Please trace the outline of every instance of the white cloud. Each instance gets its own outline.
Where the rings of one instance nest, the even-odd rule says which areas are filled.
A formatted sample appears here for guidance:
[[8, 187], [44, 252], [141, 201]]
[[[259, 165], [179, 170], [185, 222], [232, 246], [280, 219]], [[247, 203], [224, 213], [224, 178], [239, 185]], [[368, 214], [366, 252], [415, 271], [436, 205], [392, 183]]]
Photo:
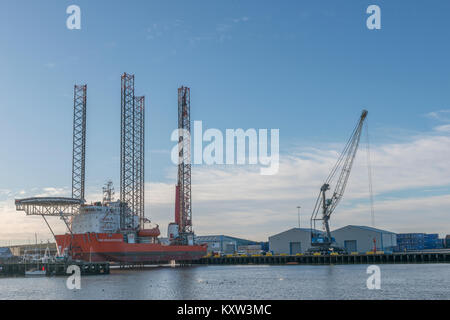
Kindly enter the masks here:
[[[450, 233], [450, 202], [450, 195], [442, 195], [428, 197], [424, 196], [402, 199], [393, 199], [376, 202], [376, 219], [377, 227], [400, 233], [419, 232], [434, 233], [438, 233], [442, 236]], [[355, 225], [361, 224], [363, 225], [367, 223], [369, 208], [367, 205], [357, 205], [352, 208], [341, 210], [340, 214], [336, 216], [333, 225], [339, 227], [349, 224], [348, 221], [352, 220]]]
[[439, 132], [450, 132], [450, 124], [445, 124], [447, 125], [443, 125], [435, 127], [434, 130], [438, 131]]
[[242, 17], [233, 19], [234, 24], [235, 23], [246, 22], [250, 19], [246, 16], [244, 16]]
[[450, 122], [450, 109], [441, 109], [443, 110], [434, 111], [426, 114], [425, 116], [432, 119], [444, 122]]
[[146, 35], [147, 40], [153, 40], [159, 38], [160, 38], [169, 34], [173, 31], [176, 31], [176, 29], [183, 25], [183, 21], [178, 19], [176, 19], [176, 20], [168, 22], [153, 23], [153, 24], [148, 27], [147, 28], [147, 37]]
[[162, 26], [157, 24], [158, 23], [153, 23], [152, 26], [148, 27], [147, 30], [147, 39], [150, 40], [161, 37], [163, 34], [163, 30], [167, 30]]
[[[2, 220], [2, 224], [0, 224], [0, 245], [13, 244], [26, 244], [35, 242], [35, 233], [37, 234], [38, 240], [46, 242], [47, 240], [54, 241], [50, 231], [43, 220], [43, 218], [39, 216], [27, 216], [25, 212], [21, 211], [16, 211], [14, 203], [14, 198], [0, 202], [0, 215]], [[65, 227], [62, 221], [57, 218], [49, 218], [53, 231], [59, 233], [65, 233]]]
[[7, 189], [0, 189], [0, 197], [3, 197], [1, 198], [11, 196], [12, 192], [11, 190]]
[[69, 190], [68, 188], [60, 188], [50, 187], [47, 187], [43, 188], [42, 192], [34, 196], [39, 197], [48, 197], [69, 196], [70, 191]]

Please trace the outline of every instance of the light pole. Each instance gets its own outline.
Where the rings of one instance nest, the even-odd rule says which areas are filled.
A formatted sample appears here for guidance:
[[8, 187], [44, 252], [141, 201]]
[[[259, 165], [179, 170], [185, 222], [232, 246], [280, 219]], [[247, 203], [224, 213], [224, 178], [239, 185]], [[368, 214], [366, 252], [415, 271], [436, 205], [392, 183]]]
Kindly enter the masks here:
[[298, 226], [300, 229], [300, 210], [301, 206], [297, 206], [298, 212]]

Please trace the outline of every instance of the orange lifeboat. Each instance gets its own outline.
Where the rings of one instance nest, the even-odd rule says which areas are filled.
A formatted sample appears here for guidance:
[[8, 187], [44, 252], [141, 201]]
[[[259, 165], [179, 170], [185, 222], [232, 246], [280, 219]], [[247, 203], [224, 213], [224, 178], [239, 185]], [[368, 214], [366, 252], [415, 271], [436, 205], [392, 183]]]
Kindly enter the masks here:
[[161, 234], [160, 233], [159, 227], [154, 227], [156, 228], [148, 229], [142, 229], [138, 232], [138, 236], [141, 237], [157, 237]]

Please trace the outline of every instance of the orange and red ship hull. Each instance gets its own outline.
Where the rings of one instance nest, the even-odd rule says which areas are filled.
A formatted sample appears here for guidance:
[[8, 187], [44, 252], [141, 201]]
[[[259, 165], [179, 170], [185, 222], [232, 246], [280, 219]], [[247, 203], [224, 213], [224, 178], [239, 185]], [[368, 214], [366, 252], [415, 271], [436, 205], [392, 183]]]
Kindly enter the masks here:
[[129, 243], [125, 242], [122, 234], [118, 233], [113, 234], [107, 233], [87, 233], [83, 234], [68, 234], [55, 236], [59, 252], [62, 253], [67, 250], [73, 259], [96, 262], [102, 262], [139, 263], [156, 263], [167, 262], [172, 260], [181, 261], [197, 260], [206, 255], [207, 247], [204, 245], [167, 245], [156, 243]]

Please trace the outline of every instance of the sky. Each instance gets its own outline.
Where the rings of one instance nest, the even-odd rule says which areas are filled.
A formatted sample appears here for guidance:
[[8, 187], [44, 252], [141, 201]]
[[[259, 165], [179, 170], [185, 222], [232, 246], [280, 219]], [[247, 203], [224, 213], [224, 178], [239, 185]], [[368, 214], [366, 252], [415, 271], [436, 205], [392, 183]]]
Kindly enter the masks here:
[[[450, 234], [450, 59], [450, 27], [448, 23], [449, 1], [271, 1], [265, 0], [209, 1], [113, 1], [51, 0], [37, 1], [9, 0], [0, 2], [0, 128], [2, 156], [0, 162], [0, 244], [32, 241], [35, 231], [41, 239], [51, 239], [50, 233], [41, 217], [28, 217], [14, 209], [14, 199], [35, 196], [71, 196], [73, 84], [88, 84], [87, 111], [86, 184], [88, 201], [100, 200], [102, 185], [111, 178], [119, 192], [120, 112], [120, 75], [125, 72], [135, 75], [136, 95], [146, 95], [146, 215], [159, 225], [165, 237], [167, 224], [173, 220], [176, 167], [169, 159], [174, 144], [169, 138], [177, 125], [177, 88], [183, 85], [191, 88], [191, 120], [202, 121], [204, 129], [280, 129], [280, 170], [275, 176], [262, 176], [254, 166], [222, 166], [194, 165], [192, 171], [193, 221], [196, 234], [223, 234], [264, 241], [269, 236], [297, 225], [297, 206], [301, 206], [301, 226], [307, 226], [319, 190], [351, 133], [362, 109], [367, 109], [374, 196], [375, 226], [395, 232], [420, 232]], [[350, 224], [371, 225], [365, 138], [364, 133], [344, 198], [330, 220], [332, 229]], [[369, 30], [366, 26], [367, 6], [377, 4], [381, 10], [381, 30]], [[68, 30], [66, 8], [74, 4], [81, 8], [81, 30]], [[56, 231], [65, 232], [61, 221], [52, 219]]]

